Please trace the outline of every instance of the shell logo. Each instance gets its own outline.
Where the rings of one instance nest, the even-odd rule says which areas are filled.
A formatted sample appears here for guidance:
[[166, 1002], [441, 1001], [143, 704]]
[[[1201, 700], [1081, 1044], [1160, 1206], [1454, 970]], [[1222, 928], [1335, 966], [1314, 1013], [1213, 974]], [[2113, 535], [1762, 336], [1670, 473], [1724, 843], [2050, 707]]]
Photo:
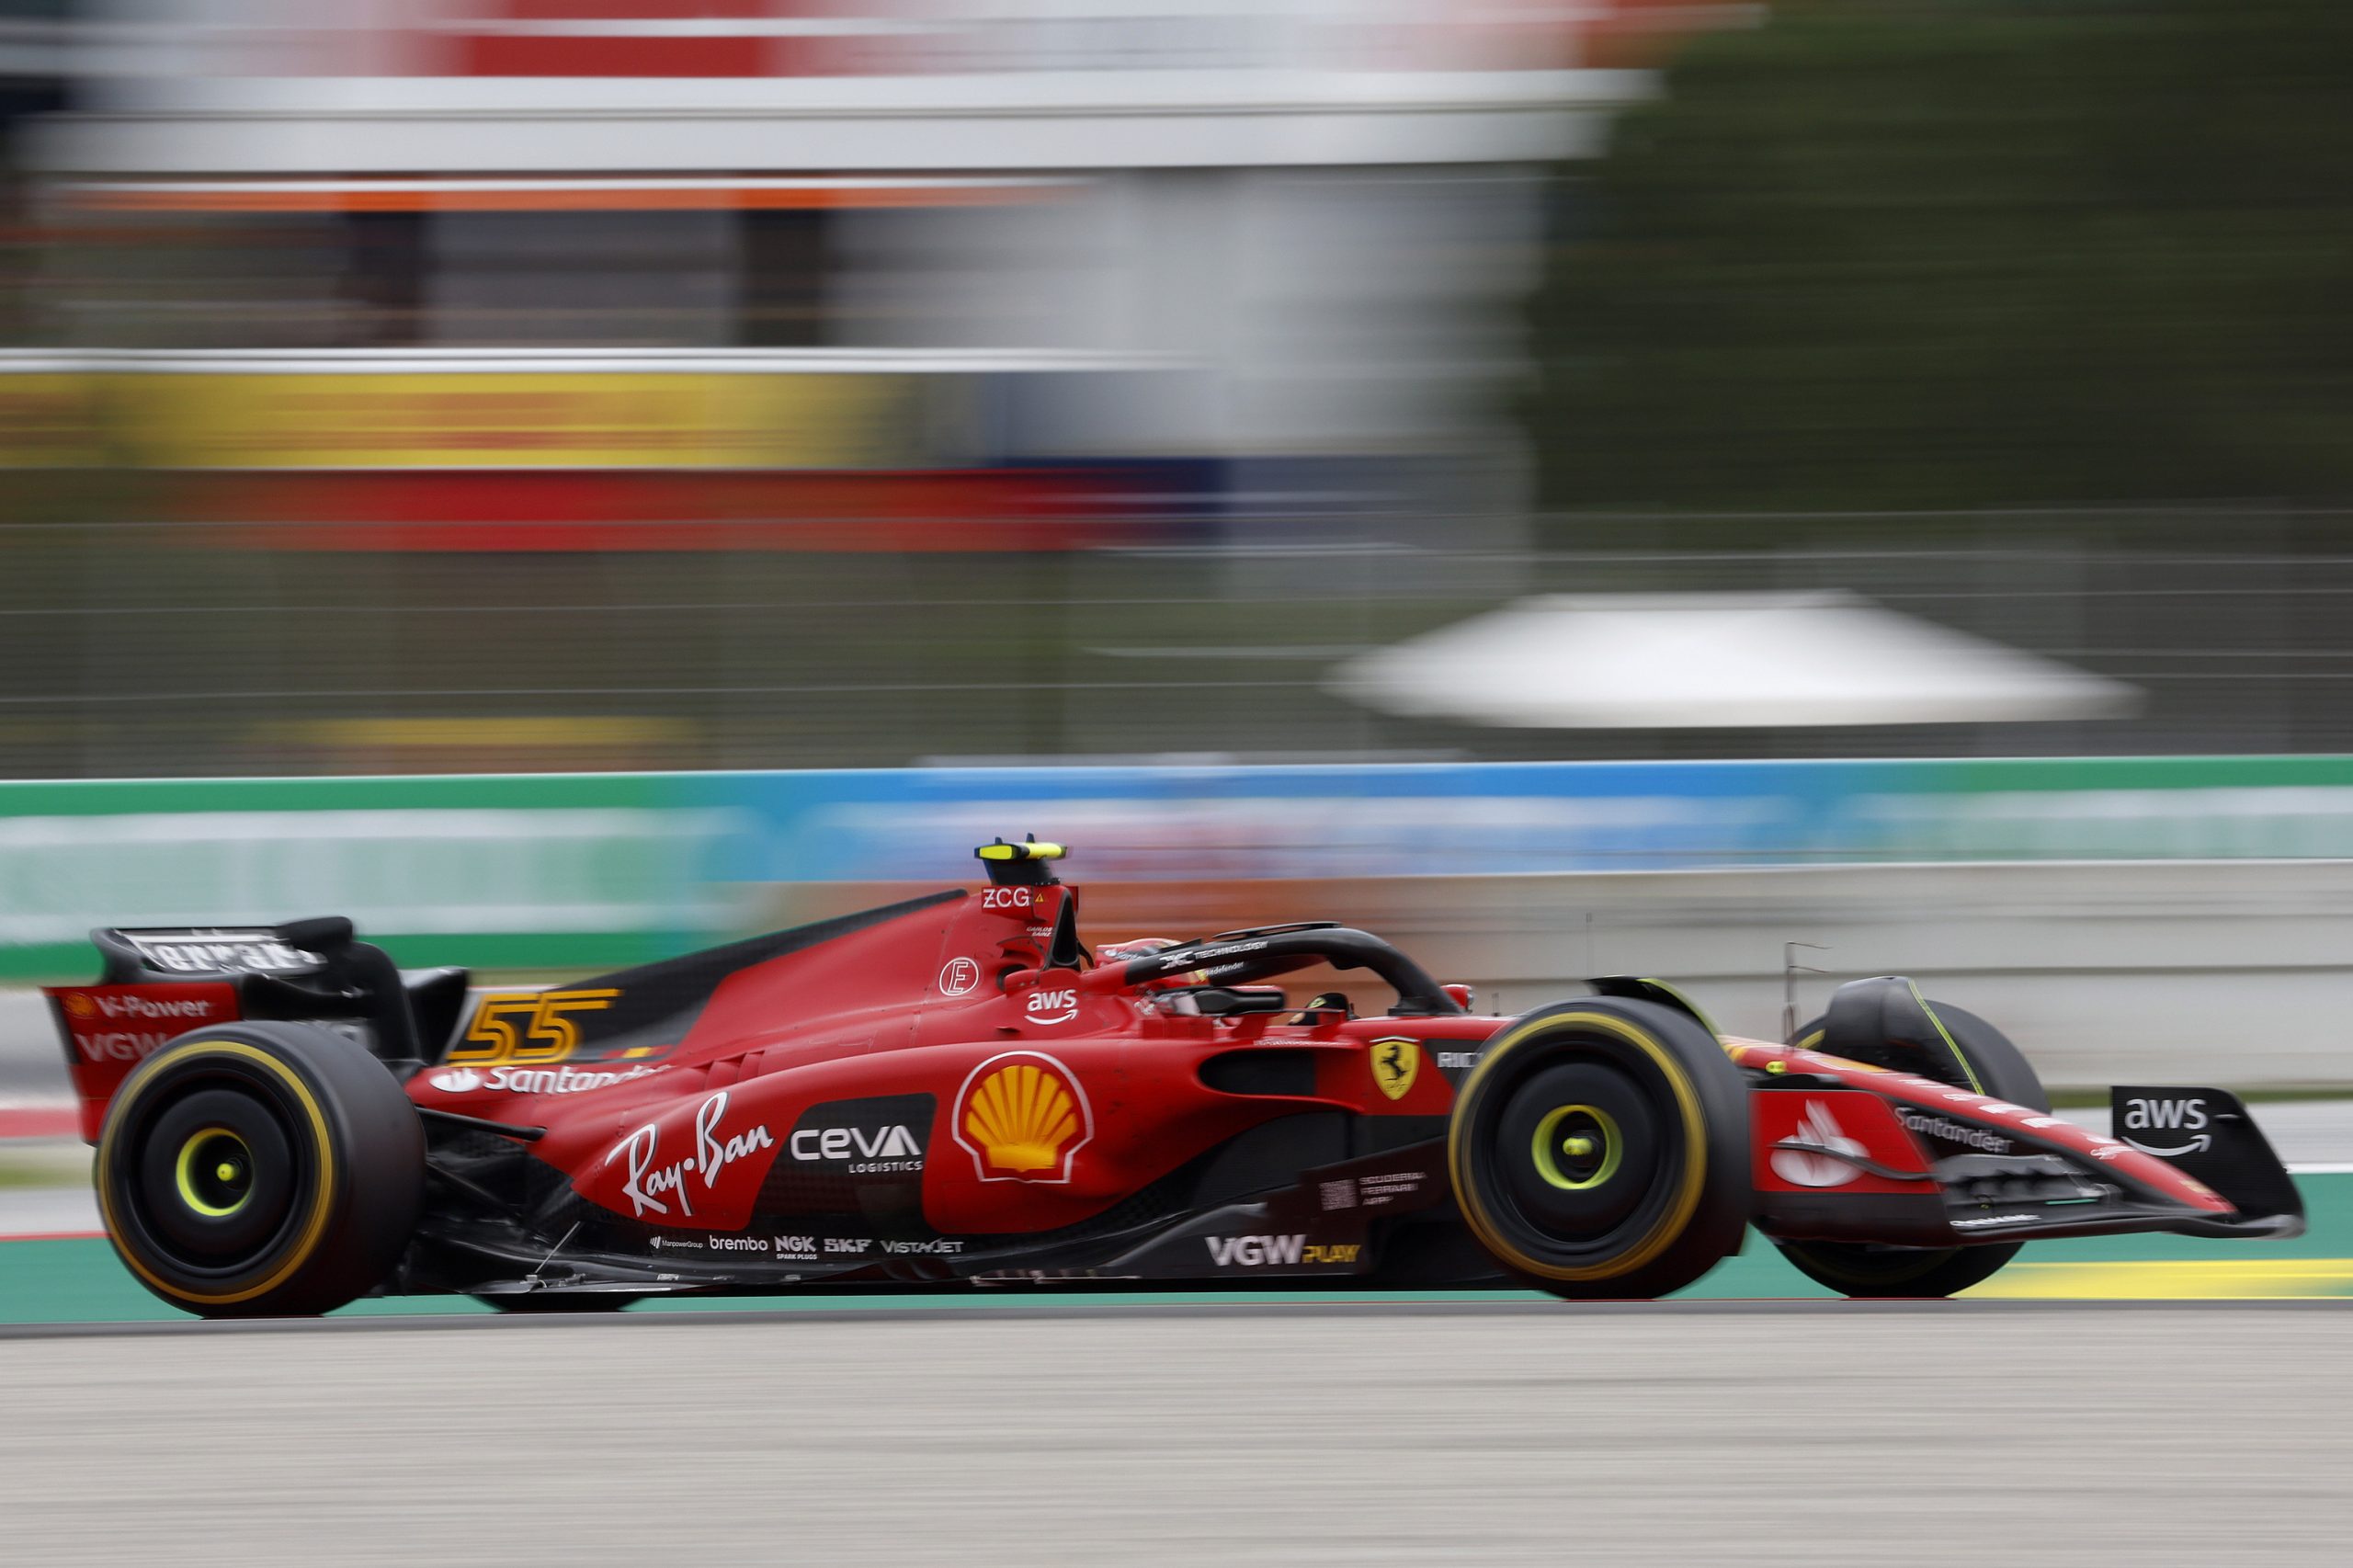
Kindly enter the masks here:
[[984, 1061], [968, 1076], [956, 1099], [950, 1125], [955, 1139], [973, 1158], [977, 1178], [984, 1182], [1009, 1180], [1058, 1184], [1070, 1181], [1074, 1156], [1093, 1137], [1092, 1108], [1075, 1075], [1059, 1061], [1040, 1051], [1008, 1051]]
[[62, 1002], [65, 1012], [72, 1017], [85, 1019], [96, 1016], [97, 1008], [92, 999], [85, 994], [76, 992], [67, 994]]

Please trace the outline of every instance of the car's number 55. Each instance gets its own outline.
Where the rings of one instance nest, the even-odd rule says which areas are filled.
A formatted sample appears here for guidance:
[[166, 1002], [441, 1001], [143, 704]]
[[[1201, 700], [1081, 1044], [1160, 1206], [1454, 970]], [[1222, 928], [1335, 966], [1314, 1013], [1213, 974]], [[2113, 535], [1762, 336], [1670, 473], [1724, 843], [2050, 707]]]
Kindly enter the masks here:
[[448, 1058], [450, 1064], [483, 1065], [504, 1062], [547, 1062], [567, 1059], [579, 1045], [579, 1031], [570, 1014], [605, 1010], [620, 994], [618, 990], [604, 990], [487, 994], [481, 999], [468, 1031]]

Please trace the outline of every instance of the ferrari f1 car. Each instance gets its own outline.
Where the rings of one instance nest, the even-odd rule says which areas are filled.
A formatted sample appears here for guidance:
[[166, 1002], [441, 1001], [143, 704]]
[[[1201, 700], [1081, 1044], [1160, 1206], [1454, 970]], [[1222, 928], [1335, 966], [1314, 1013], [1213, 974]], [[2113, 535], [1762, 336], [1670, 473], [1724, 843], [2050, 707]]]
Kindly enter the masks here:
[[[995, 843], [978, 850], [988, 881], [551, 989], [470, 992], [464, 971], [404, 971], [338, 917], [259, 929], [100, 929], [101, 981], [49, 992], [79, 1093], [107, 1233], [131, 1273], [168, 1303], [207, 1316], [323, 1312], [368, 1293], [467, 1292], [510, 1310], [609, 1310], [651, 1294], [1048, 1285], [1477, 1287], [1523, 1283], [1565, 1297], [1654, 1297], [1695, 1281], [1757, 1229], [1813, 1278], [1854, 1296], [1942, 1296], [1984, 1280], [2031, 1239], [2142, 1231], [2282, 1238], [2302, 1229], [2298, 1192], [2239, 1101], [2214, 1087], [2115, 1089], [2117, 1140], [2055, 1118], [2031, 1068], [1996, 1029], [1896, 976], [1853, 982], [1788, 1043], [1722, 1037], [1672, 987], [1628, 976], [1518, 1017], [1491, 1017], [1377, 937], [1322, 922], [1089, 951], [1052, 845]], [[1365, 977], [1386, 995], [1327, 989], [1300, 1004], [1268, 981], [1312, 969]]]

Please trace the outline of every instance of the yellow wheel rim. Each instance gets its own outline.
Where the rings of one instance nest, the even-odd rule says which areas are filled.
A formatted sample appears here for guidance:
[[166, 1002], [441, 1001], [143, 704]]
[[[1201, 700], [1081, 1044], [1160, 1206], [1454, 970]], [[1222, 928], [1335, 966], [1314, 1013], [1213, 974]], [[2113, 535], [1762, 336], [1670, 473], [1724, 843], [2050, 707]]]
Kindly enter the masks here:
[[[260, 1047], [245, 1041], [209, 1037], [180, 1040], [152, 1056], [119, 1090], [109, 1110], [97, 1152], [97, 1194], [108, 1237], [124, 1264], [166, 1300], [206, 1306], [232, 1305], [259, 1298], [294, 1276], [317, 1250], [334, 1210], [341, 1172], [324, 1108], [309, 1085], [289, 1065]], [[318, 1180], [294, 1244], [274, 1270], [261, 1281], [224, 1292], [201, 1292], [174, 1286], [157, 1276], [124, 1241], [122, 1223], [115, 1212], [113, 1171], [118, 1167], [118, 1137], [140, 1096], [166, 1068], [177, 1062], [210, 1056], [244, 1059], [281, 1082], [302, 1112], [297, 1127], [309, 1129], [308, 1148], [318, 1162]]]
[[225, 1218], [241, 1210], [251, 1198], [252, 1156], [244, 1140], [227, 1127], [207, 1126], [188, 1136], [176, 1155], [175, 1172], [177, 1195], [189, 1210], [210, 1218]]
[[[1620, 1168], [1623, 1144], [1615, 1120], [1597, 1107], [1577, 1103], [1554, 1108], [1540, 1120], [1533, 1137], [1531, 1153], [1539, 1175], [1552, 1187], [1570, 1191], [1588, 1190], [1606, 1183]], [[1581, 1177], [1561, 1165], [1563, 1155], [1576, 1165], [1591, 1158], [1597, 1142], [1600, 1163]], [[1562, 1124], [1580, 1115], [1594, 1124], [1590, 1133], [1579, 1129], [1563, 1135]]]
[[1679, 1235], [1698, 1208], [1707, 1174], [1705, 1127], [1696, 1089], [1683, 1067], [1663, 1045], [1630, 1021], [1609, 1014], [1573, 1012], [1529, 1019], [1485, 1048], [1476, 1067], [1457, 1091], [1458, 1107], [1486, 1083], [1501, 1076], [1498, 1068], [1515, 1050], [1552, 1031], [1583, 1027], [1615, 1036], [1640, 1051], [1656, 1065], [1672, 1094], [1688, 1152], [1667, 1208], [1649, 1234], [1621, 1256], [1596, 1266], [1560, 1266], [1532, 1257], [1513, 1244], [1484, 1209], [1472, 1171], [1470, 1141], [1464, 1137], [1465, 1119], [1457, 1111], [1449, 1133], [1449, 1171], [1464, 1221], [1490, 1253], [1527, 1273], [1564, 1281], [1594, 1281], [1627, 1274], [1654, 1260]]

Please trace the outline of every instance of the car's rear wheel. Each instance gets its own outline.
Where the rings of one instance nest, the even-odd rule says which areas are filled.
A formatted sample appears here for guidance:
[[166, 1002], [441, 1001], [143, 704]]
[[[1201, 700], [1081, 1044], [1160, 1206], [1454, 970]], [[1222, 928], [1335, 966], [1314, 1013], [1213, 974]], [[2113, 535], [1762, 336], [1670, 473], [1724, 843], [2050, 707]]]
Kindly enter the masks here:
[[243, 1023], [210, 1028], [166, 1044], [130, 1075], [108, 1107], [94, 1176], [106, 1229], [119, 1255], [142, 1284], [173, 1306], [209, 1317], [318, 1313], [339, 1307], [383, 1281], [414, 1232], [423, 1199], [426, 1144], [415, 1108], [384, 1066], [348, 1041], [313, 1028], [289, 1023]]
[[[2021, 1243], [1994, 1244], [1949, 1248], [1911, 1248], [1860, 1243], [1784, 1241], [1776, 1244], [1785, 1257], [1810, 1279], [1851, 1297], [1930, 1299], [1950, 1296], [1988, 1279], [2018, 1255]], [[1987, 1021], [1947, 1003], [1929, 1003], [1975, 1075], [1975, 1084], [1956, 1083], [1956, 1087], [1974, 1087], [1994, 1097], [2048, 1113], [2049, 1095], [2021, 1051]], [[1817, 1018], [1797, 1032], [1802, 1044], [1819, 1035], [1824, 1021]]]
[[1596, 997], [1544, 1008], [1508, 1024], [1489, 1042], [1458, 1097], [1449, 1132], [1449, 1168], [1465, 1224], [1499, 1263], [1533, 1286], [1567, 1297], [1640, 1298], [1665, 1294], [1691, 1283], [1738, 1246], [1751, 1205], [1745, 1088], [1718, 1041], [1689, 1015], [1650, 1002]]

